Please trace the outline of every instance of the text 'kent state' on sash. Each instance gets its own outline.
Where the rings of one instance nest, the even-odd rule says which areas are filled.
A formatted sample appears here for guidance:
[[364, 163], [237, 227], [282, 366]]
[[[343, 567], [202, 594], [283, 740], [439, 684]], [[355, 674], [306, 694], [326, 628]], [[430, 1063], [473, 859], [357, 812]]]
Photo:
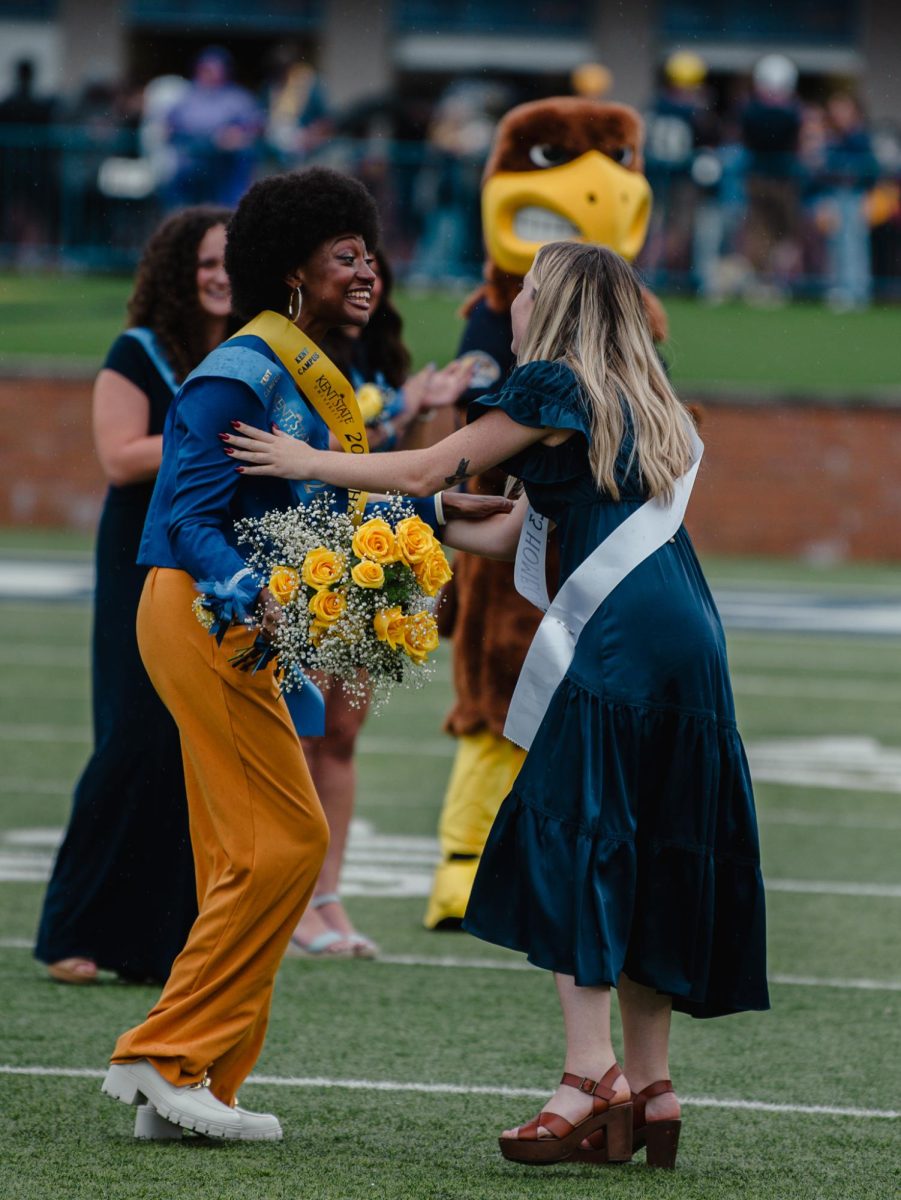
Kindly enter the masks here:
[[[313, 409], [323, 420], [344, 451], [351, 453], [369, 453], [367, 434], [352, 385], [324, 351], [305, 333], [286, 318], [271, 310], [263, 310], [234, 336], [255, 336], [266, 342], [275, 353], [287, 373]], [[360, 521], [366, 502], [366, 493], [356, 489], [348, 489], [348, 508], [355, 522]]]

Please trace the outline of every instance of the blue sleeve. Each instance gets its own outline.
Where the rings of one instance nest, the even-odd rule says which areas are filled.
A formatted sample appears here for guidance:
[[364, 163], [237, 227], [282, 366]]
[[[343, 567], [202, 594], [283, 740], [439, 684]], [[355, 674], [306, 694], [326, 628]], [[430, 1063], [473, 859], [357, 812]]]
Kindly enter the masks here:
[[499, 391], [485, 395], [469, 404], [467, 420], [472, 421], [493, 409], [499, 409], [519, 424], [535, 428], [574, 429], [591, 438], [591, 418], [577, 378], [569, 367], [559, 362], [533, 361], [516, 368]]
[[219, 433], [227, 431], [233, 419], [261, 428], [265, 412], [253, 391], [241, 382], [225, 378], [201, 378], [185, 387], [179, 399], [177, 418], [179, 440], [175, 469], [175, 483], [169, 516], [168, 535], [171, 549], [179, 564], [197, 581], [233, 582], [233, 592], [246, 605], [251, 605], [261, 586], [259, 581], [248, 573], [237, 579], [247, 569], [244, 560], [229, 540], [235, 516], [233, 504], [241, 479], [231, 459], [223, 451]]

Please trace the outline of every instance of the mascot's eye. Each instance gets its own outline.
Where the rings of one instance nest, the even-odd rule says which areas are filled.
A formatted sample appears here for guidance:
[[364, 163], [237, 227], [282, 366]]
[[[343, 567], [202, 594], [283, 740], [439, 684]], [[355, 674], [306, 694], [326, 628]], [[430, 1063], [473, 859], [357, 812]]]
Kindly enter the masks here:
[[633, 160], [634, 156], [631, 147], [625, 146], [614, 149], [608, 152], [609, 156], [617, 163], [624, 166], [629, 166]]
[[536, 144], [529, 149], [529, 158], [534, 165], [540, 168], [549, 168], [561, 165], [571, 160], [572, 156], [565, 148], [551, 144]]

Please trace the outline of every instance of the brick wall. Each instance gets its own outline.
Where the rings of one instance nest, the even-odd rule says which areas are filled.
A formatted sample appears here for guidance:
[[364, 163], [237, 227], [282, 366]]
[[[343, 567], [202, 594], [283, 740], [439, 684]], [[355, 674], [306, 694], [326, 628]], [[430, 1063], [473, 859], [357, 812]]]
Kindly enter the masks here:
[[[700, 549], [711, 553], [800, 556], [826, 561], [852, 559], [901, 561], [901, 406], [799, 402], [757, 402], [751, 399], [727, 402], [703, 400], [702, 436], [707, 448], [689, 511], [688, 526]], [[91, 529], [96, 521], [106, 487], [91, 442], [90, 379], [0, 379], [0, 525], [34, 525]]]
[[901, 407], [799, 403], [704, 403], [701, 432], [706, 451], [686, 522], [700, 549], [716, 553], [802, 557], [825, 562], [851, 559], [901, 561]]
[[94, 451], [91, 428], [92, 379], [2, 378], [0, 382], [0, 525], [28, 525], [90, 529], [96, 525], [106, 485]]

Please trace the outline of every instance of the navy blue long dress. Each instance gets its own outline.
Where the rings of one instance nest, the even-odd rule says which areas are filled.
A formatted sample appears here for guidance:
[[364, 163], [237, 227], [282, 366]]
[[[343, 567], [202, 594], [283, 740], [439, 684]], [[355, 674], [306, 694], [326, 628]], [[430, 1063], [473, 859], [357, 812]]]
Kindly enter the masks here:
[[[136, 566], [137, 551], [153, 487], [153, 481], [108, 489], [99, 525], [96, 552], [96, 584], [92, 648], [94, 751], [75, 789], [71, 814], [44, 901], [34, 957], [49, 964], [73, 956], [85, 957], [129, 980], [165, 980], [197, 914], [197, 903], [178, 730], [146, 675], [137, 647], [134, 622], [147, 568]], [[121, 335], [111, 348], [104, 365], [124, 376], [148, 396], [150, 404], [149, 434], [160, 434], [173, 393], [140, 343], [131, 335]]]
[[[620, 974], [672, 996], [674, 1008], [702, 1018], [769, 1007], [765, 969], [765, 914], [756, 819], [747, 762], [736, 726], [723, 629], [687, 532], [683, 529], [631, 572], [604, 601], [584, 629], [565, 677], [557, 687], [512, 791], [502, 805], [485, 847], [463, 928], [490, 942], [526, 952], [533, 964], [572, 976], [579, 986], [615, 985]], [[557, 523], [562, 581], [645, 499], [626, 435], [615, 466], [620, 500], [598, 490], [588, 461], [589, 415], [575, 374], [561, 363], [537, 362], [515, 369], [502, 391], [470, 405], [471, 420], [497, 407], [520, 424], [577, 431], [559, 447], [535, 445], [504, 465], [523, 481], [531, 506]]]

